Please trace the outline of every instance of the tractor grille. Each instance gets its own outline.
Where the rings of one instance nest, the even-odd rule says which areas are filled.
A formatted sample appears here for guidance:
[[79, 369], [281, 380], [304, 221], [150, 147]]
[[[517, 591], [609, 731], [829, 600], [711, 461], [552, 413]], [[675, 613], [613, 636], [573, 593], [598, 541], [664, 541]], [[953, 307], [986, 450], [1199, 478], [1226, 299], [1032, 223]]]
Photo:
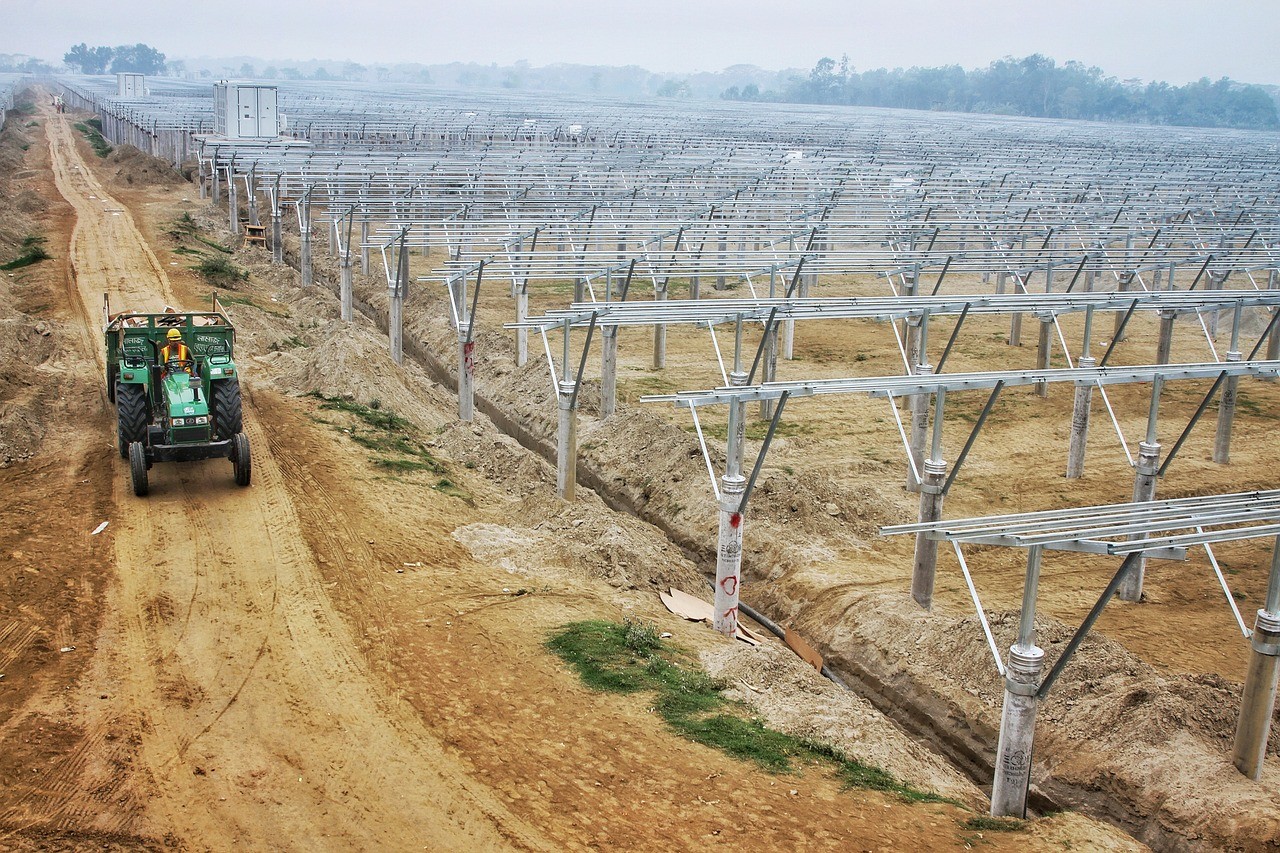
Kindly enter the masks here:
[[173, 444], [179, 444], [195, 442], [208, 441], [210, 437], [208, 427], [203, 425], [191, 428], [176, 428], [172, 429]]

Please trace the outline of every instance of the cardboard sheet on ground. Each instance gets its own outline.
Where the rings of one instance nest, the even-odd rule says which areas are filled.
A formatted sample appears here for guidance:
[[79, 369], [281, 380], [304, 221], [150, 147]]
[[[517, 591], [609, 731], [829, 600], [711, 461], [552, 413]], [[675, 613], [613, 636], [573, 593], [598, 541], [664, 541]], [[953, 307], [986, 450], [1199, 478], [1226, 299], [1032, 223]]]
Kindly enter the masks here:
[[[659, 592], [660, 598], [669, 611], [691, 621], [700, 621], [713, 622], [713, 605], [707, 602], [674, 588], [670, 588], [669, 592]], [[736, 638], [753, 645], [759, 645], [763, 639], [747, 629], [739, 623]]]

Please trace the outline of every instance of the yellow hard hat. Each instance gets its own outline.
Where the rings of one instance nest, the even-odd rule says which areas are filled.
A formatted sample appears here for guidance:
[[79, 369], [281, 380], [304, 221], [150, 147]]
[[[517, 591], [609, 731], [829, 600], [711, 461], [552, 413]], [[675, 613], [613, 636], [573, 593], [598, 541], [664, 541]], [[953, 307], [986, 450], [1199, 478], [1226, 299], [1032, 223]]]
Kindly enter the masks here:
[[177, 328], [169, 330], [166, 336], [168, 340], [181, 340], [181, 333]]

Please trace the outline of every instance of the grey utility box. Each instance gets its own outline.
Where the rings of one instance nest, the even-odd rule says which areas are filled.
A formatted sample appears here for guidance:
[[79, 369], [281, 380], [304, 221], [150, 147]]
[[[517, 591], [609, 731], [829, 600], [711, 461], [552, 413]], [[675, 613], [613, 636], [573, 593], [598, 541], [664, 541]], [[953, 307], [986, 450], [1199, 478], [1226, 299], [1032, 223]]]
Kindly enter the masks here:
[[222, 81], [214, 84], [215, 116], [214, 129], [216, 134], [229, 138], [273, 138], [279, 135], [280, 125], [277, 107], [277, 87], [271, 86]]
[[140, 99], [146, 97], [145, 75], [137, 73], [117, 73], [117, 79], [118, 97], [132, 99]]

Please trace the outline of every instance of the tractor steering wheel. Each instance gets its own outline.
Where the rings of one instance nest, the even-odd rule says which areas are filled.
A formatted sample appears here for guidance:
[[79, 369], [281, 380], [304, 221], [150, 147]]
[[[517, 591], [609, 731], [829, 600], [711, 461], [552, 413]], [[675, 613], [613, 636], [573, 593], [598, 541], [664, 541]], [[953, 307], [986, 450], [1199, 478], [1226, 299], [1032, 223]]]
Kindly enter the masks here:
[[194, 361], [190, 359], [178, 359], [174, 358], [166, 362], [166, 372], [170, 373], [177, 372], [182, 372], [193, 373]]

